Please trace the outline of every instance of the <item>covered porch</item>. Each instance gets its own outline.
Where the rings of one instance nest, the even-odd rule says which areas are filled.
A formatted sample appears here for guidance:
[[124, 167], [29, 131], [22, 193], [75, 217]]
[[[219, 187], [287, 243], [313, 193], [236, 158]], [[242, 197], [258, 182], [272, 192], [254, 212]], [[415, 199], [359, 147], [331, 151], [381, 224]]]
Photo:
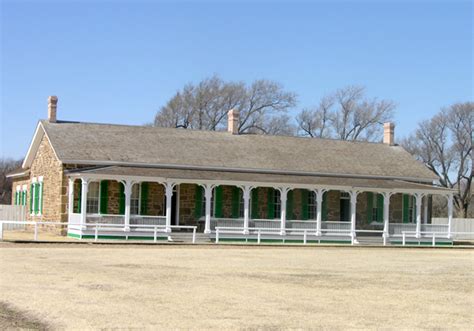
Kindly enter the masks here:
[[[158, 230], [160, 239], [167, 239], [181, 227], [195, 226], [212, 240], [327, 242], [343, 242], [358, 243], [358, 239], [364, 237], [374, 237], [385, 243], [406, 241], [430, 242], [434, 236], [450, 240], [450, 227], [452, 216], [452, 192], [441, 188], [402, 180], [304, 176], [296, 175], [186, 169], [123, 167], [114, 166], [92, 169], [70, 171], [68, 193], [69, 234], [82, 238], [92, 234], [99, 224], [106, 236], [120, 235], [127, 237], [152, 237]], [[448, 225], [430, 225], [429, 197], [435, 194], [446, 196], [448, 203]]]

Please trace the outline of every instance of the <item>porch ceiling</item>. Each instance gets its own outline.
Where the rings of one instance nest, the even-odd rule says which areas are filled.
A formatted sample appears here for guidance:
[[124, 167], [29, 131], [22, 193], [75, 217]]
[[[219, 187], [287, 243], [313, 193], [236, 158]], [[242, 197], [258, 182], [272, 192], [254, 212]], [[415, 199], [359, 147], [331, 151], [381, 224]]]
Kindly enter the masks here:
[[339, 187], [364, 190], [378, 190], [399, 192], [408, 191], [423, 191], [427, 193], [447, 194], [452, 190], [433, 186], [398, 180], [378, 179], [349, 178], [302, 175], [290, 175], [268, 174], [244, 172], [226, 171], [213, 171], [197, 170], [141, 167], [110, 166], [106, 167], [91, 169], [83, 169], [71, 170], [67, 173], [71, 176], [85, 176], [108, 179], [116, 179], [135, 178], [142, 181], [156, 181], [163, 182], [168, 181], [187, 182], [192, 183], [205, 181], [231, 185], [252, 184], [260, 186], [287, 185], [291, 187], [326, 187], [329, 189]]

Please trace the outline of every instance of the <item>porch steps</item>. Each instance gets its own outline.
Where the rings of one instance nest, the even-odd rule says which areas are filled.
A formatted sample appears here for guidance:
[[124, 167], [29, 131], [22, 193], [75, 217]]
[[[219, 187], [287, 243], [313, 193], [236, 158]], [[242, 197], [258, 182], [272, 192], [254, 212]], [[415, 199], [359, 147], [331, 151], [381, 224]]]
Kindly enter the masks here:
[[[172, 232], [170, 236], [172, 242], [181, 243], [192, 243], [192, 232]], [[211, 241], [208, 234], [200, 233], [196, 233], [196, 243], [207, 243], [211, 242]]]

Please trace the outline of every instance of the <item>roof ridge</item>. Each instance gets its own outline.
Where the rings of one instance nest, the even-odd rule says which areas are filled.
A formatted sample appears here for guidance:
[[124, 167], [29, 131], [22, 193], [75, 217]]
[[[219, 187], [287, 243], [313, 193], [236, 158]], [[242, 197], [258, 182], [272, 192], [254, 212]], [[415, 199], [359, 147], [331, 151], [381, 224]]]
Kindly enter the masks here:
[[313, 137], [297, 135], [280, 135], [262, 134], [246, 133], [234, 135], [226, 131], [212, 130], [206, 130], [187, 128], [179, 128], [156, 126], [126, 124], [105, 123], [93, 122], [71, 121], [59, 120], [55, 123], [51, 123], [47, 120], [41, 120], [42, 124], [74, 124], [87, 125], [108, 126], [123, 127], [138, 128], [154, 130], [181, 131], [201, 133], [220, 134], [228, 136], [239, 137], [239, 136], [244, 137], [250, 136], [255, 137], [261, 137], [264, 139], [270, 138], [271, 139], [295, 139], [315, 141], [330, 141], [338, 143], [347, 143], [375, 145], [380, 145], [388, 147], [399, 146], [398, 143], [392, 146], [379, 142], [355, 140], [345, 140], [334, 138], [329, 138]]

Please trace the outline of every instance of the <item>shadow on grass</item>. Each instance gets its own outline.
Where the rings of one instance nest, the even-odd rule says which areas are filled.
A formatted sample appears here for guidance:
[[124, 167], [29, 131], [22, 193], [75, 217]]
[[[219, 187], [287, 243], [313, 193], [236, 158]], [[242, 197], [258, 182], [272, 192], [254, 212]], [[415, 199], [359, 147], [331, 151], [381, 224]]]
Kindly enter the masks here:
[[35, 318], [29, 316], [25, 313], [20, 311], [5, 303], [0, 301], [0, 330], [16, 330], [20, 329], [35, 330], [50, 330], [50, 327], [45, 323]]

